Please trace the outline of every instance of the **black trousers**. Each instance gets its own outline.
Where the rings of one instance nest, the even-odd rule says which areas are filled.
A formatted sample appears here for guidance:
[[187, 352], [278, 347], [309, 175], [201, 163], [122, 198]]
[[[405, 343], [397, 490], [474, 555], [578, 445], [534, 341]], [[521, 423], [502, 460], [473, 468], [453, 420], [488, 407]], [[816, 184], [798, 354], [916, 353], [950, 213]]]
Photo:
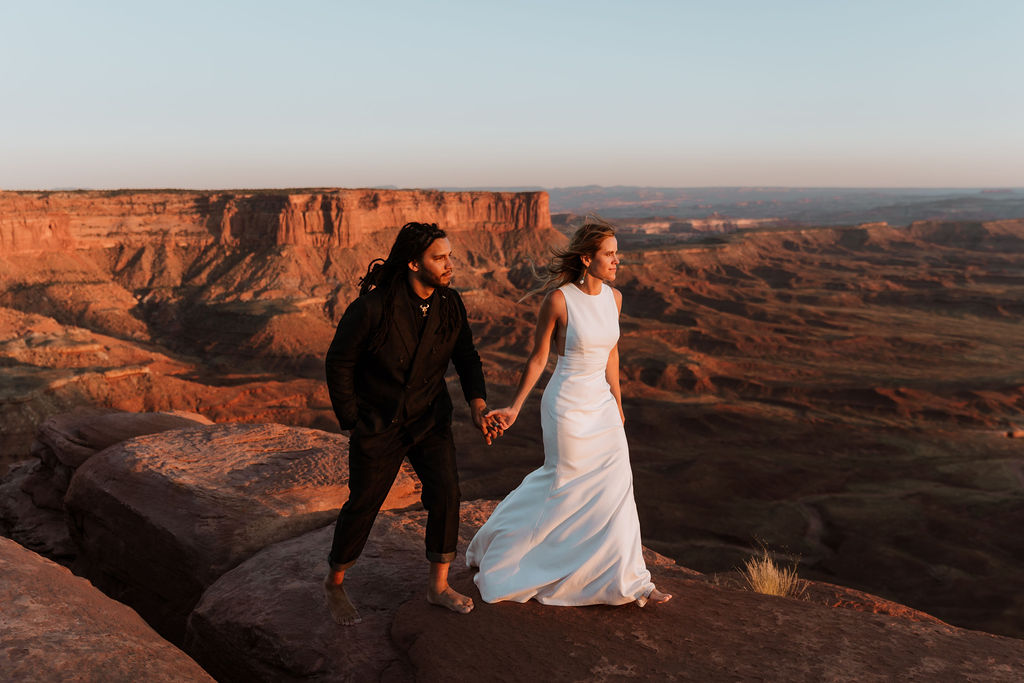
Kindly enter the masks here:
[[460, 493], [453, 440], [450, 425], [437, 426], [418, 438], [412, 438], [401, 424], [380, 434], [362, 435], [355, 429], [350, 439], [349, 468], [349, 497], [339, 514], [328, 560], [332, 569], [341, 570], [350, 567], [360, 555], [371, 531], [375, 519], [398, 473], [403, 459], [408, 458], [422, 484], [421, 502], [428, 513], [425, 536], [426, 556], [430, 561], [449, 563], [454, 559], [458, 537]]

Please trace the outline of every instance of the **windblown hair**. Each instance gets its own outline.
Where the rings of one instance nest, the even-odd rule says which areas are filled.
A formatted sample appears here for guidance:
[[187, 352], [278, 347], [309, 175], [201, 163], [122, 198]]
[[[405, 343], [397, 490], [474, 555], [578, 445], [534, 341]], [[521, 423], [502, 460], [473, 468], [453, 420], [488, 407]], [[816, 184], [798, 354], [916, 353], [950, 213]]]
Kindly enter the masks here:
[[[446, 237], [446, 233], [435, 223], [408, 222], [404, 225], [399, 232], [386, 259], [376, 258], [368, 264], [367, 272], [359, 281], [359, 296], [379, 288], [383, 294], [383, 310], [379, 325], [374, 332], [369, 343], [369, 349], [374, 352], [383, 345], [393, 321], [396, 295], [400, 288], [406, 286], [409, 261], [419, 260], [428, 247], [436, 240]], [[441, 323], [441, 330], [446, 332], [454, 328], [458, 321], [452, 306], [440, 305]]]
[[563, 249], [552, 249], [553, 255], [545, 270], [540, 273], [541, 285], [534, 292], [559, 287], [582, 277], [585, 271], [582, 256], [594, 257], [604, 240], [615, 235], [615, 229], [613, 225], [596, 216], [587, 216], [584, 223], [573, 234], [568, 245]]

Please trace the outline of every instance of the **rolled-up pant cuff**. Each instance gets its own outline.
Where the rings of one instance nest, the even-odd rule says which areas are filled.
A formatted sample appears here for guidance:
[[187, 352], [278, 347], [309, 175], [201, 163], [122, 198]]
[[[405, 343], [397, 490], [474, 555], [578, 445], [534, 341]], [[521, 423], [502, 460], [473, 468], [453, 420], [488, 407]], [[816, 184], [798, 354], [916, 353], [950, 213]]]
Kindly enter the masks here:
[[328, 562], [330, 567], [332, 571], [342, 571], [346, 570], [355, 564], [356, 559], [354, 559], [344, 563], [338, 563], [333, 560], [329, 555], [328, 558]]
[[440, 553], [427, 550], [426, 555], [427, 559], [431, 562], [449, 564], [455, 559], [456, 552], [452, 551], [453, 552]]

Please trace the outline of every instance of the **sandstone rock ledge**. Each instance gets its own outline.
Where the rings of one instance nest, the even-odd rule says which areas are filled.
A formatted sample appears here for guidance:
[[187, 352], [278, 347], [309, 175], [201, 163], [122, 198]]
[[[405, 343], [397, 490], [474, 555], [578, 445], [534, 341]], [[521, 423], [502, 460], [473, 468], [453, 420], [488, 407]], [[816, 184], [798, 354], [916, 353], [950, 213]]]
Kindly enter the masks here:
[[[80, 551], [74, 570], [87, 577], [105, 592], [137, 609], [161, 634], [177, 643], [181, 638], [186, 619], [204, 589], [237, 564], [267, 545], [298, 536], [333, 520], [347, 496], [347, 438], [341, 435], [279, 425], [220, 424], [158, 433], [121, 442], [89, 458], [75, 473], [65, 499], [72, 536]], [[417, 486], [408, 474], [402, 472], [385, 506], [402, 509], [418, 502]]]
[[[0, 540], [0, 680], [29, 677], [46, 658], [60, 662], [60, 676], [72, 671], [89, 680], [194, 680], [194, 668], [180, 673], [172, 667], [201, 665], [219, 681], [597, 680], [944, 681], [1024, 681], [1024, 641], [955, 628], [913, 610], [834, 585], [812, 584], [806, 601], [763, 596], [719, 584], [648, 550], [644, 556], [658, 586], [676, 596], [666, 605], [570, 608], [482, 602], [462, 557], [467, 542], [494, 509], [495, 501], [464, 501], [459, 553], [450, 578], [454, 587], [473, 596], [478, 606], [470, 615], [457, 615], [425, 603], [424, 512], [418, 508], [418, 488], [406, 471], [399, 477], [360, 561], [348, 573], [346, 583], [365, 620], [356, 627], [339, 627], [330, 618], [321, 592], [335, 512], [347, 496], [346, 437], [277, 424], [195, 426], [132, 438], [88, 457], [77, 467], [64, 500], [78, 557], [76, 567], [109, 595], [133, 606], [157, 631], [184, 647], [195, 663], [158, 638], [135, 649], [138, 615], [122, 605], [112, 606], [130, 633], [123, 636], [91, 621], [102, 600], [90, 586], [10, 541]], [[79, 649], [61, 644], [68, 628], [82, 635]], [[155, 648], [149, 665], [137, 659], [144, 648]], [[170, 668], [136, 673], [167, 660]], [[129, 652], [112, 664], [122, 644]]]
[[94, 454], [129, 438], [171, 430], [213, 424], [199, 414], [178, 412], [137, 413], [99, 409], [87, 409], [53, 416], [40, 425], [32, 444], [32, 459], [16, 463], [0, 482], [0, 531], [22, 545], [52, 560], [70, 566], [78, 551], [69, 534], [64, 513], [64, 498], [75, 471]]
[[478, 605], [470, 615], [458, 615], [427, 604], [422, 595], [427, 569], [422, 550], [423, 512], [381, 513], [364, 556], [347, 574], [347, 585], [365, 620], [356, 627], [339, 627], [330, 620], [320, 591], [325, 569], [321, 553], [330, 540], [330, 526], [266, 548], [224, 576], [207, 590], [190, 619], [184, 648], [220, 681], [383, 680], [521, 681], [662, 680], [873, 681], [920, 680], [1024, 681], [1024, 642], [934, 623], [719, 588], [698, 574], [650, 551], [644, 554], [657, 584], [676, 597], [661, 606], [561, 608], [537, 604], [483, 603], [461, 556], [467, 541], [493, 508], [493, 501], [464, 502], [461, 548], [452, 572], [452, 585], [473, 596]]
[[213, 681], [198, 665], [182, 652], [163, 639], [130, 608], [106, 597], [84, 579], [74, 576], [66, 569], [28, 550], [11, 540], [0, 536], [0, 681], [51, 681], [158, 682]]

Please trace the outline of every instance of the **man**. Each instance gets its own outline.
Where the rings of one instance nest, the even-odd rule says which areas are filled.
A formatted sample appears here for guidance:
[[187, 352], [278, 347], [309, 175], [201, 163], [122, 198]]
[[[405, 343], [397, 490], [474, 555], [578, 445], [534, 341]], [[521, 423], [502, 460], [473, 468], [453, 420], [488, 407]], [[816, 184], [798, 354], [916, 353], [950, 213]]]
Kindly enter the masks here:
[[343, 588], [344, 572], [356, 561], [366, 542], [376, 516], [406, 456], [422, 483], [422, 503], [428, 512], [425, 539], [430, 571], [427, 601], [464, 614], [473, 609], [473, 601], [448, 586], [448, 569], [456, 551], [460, 495], [451, 428], [452, 405], [444, 378], [450, 359], [454, 364], [474, 422], [489, 445], [498, 432], [484, 416], [486, 395], [483, 372], [460, 296], [449, 287], [452, 277], [451, 247], [444, 231], [433, 224], [411, 222], [402, 227], [386, 260], [373, 260], [360, 284], [360, 295], [345, 311], [326, 357], [326, 379], [333, 407], [341, 429], [351, 429], [349, 464], [349, 498], [340, 512], [329, 557], [330, 571], [324, 585], [329, 608], [336, 622], [349, 626], [361, 620]]

